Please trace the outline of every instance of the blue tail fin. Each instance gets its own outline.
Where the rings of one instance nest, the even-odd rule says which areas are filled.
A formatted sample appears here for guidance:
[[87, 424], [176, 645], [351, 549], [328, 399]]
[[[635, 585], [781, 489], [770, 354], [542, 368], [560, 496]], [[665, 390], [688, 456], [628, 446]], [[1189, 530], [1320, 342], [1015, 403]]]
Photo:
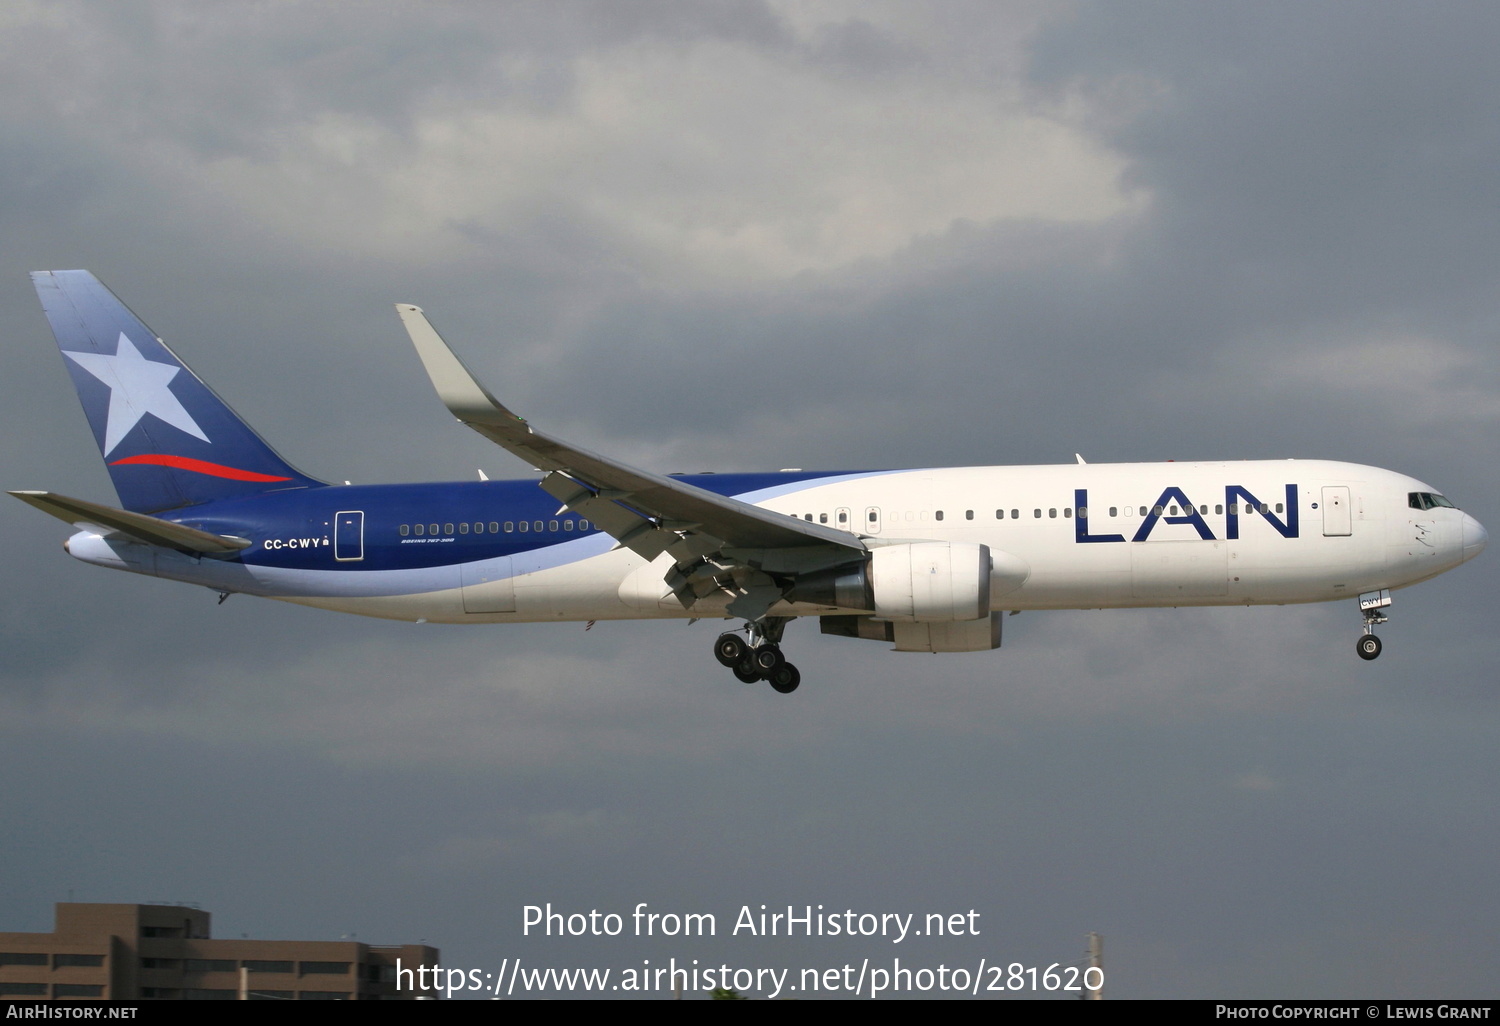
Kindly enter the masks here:
[[87, 270], [33, 271], [32, 278], [122, 504], [128, 510], [147, 513], [268, 491], [320, 486], [324, 483], [303, 475], [283, 460], [156, 337], [112, 292]]

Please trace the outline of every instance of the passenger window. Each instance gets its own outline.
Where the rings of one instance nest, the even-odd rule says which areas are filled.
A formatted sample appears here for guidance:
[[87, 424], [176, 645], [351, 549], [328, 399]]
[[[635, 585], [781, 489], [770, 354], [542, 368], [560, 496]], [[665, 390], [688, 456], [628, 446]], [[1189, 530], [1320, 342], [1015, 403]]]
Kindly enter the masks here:
[[847, 512], [841, 511], [838, 514], [838, 523], [842, 525], [846, 523], [848, 519], [848, 515]]
[[1034, 518], [1041, 518], [1042, 512], [1040, 508], [1036, 508], [1034, 511]]
[[1207, 505], [1205, 503], [1200, 509], [1200, 515], [1207, 515], [1208, 511]]
[[812, 522], [814, 516], [810, 513], [806, 513], [804, 519], [808, 522]]
[[1048, 514], [1050, 518], [1057, 518], [1057, 508], [1049, 508], [1049, 512]]
[[819, 515], [819, 523], [824, 524], [828, 524], [828, 516], [825, 512]]
[[1172, 504], [1170, 507], [1170, 512], [1172, 516], [1178, 516], [1178, 508], [1176, 504]]
[[[1144, 517], [1148, 515], [1148, 507], [1144, 506], [1139, 507], [1139, 512], [1140, 516]], [[1161, 511], [1158, 507], [1158, 513]]]
[[574, 521], [570, 520], [563, 521], [563, 530], [570, 532], [574, 529]]
[[996, 519], [1004, 519], [1005, 514], [1003, 509], [996, 509], [995, 514]]
[[401, 524], [399, 530], [400, 536], [405, 537], [409, 535], [410, 531], [409, 525]]
[[579, 530], [584, 531], [589, 530], [589, 522], [586, 520], [580, 520]]
[[1087, 507], [1079, 507], [1077, 513], [1078, 517], [1086, 519], [1088, 515]]
[[1229, 503], [1228, 510], [1229, 515], [1238, 515], [1239, 509], [1239, 505], [1236, 503]]
[[941, 509], [935, 512], [935, 519], [938, 521], [942, 521], [944, 518], [944, 513]]
[[1215, 504], [1215, 514], [1223, 514], [1223, 504]]
[[1155, 506], [1154, 505], [1153, 510], [1155, 515], [1160, 516], [1164, 513], [1164, 509], [1162, 505], [1159, 504]]
[[1259, 512], [1262, 514], [1267, 514], [1269, 511], [1269, 506], [1265, 503], [1261, 503], [1259, 506]]
[[476, 522], [473, 526], [474, 533], [479, 534], [484, 533], [485, 527], [484, 522]]
[[868, 512], [867, 518], [870, 523], [875, 523], [877, 519], [877, 513], [873, 510]]
[[416, 536], [423, 536], [425, 533], [425, 525], [421, 524], [415, 524], [415, 532]]
[[1072, 510], [1069, 506], [1069, 508], [1063, 508], [1063, 515], [1065, 519], [1070, 519], [1072, 515]]
[[1118, 507], [1109, 507], [1109, 516], [1113, 518], [1118, 516]]
[[1279, 514], [1283, 512], [1283, 503], [1275, 503], [1275, 512]]
[[514, 529], [514, 522], [505, 522], [504, 527], [504, 531], [507, 533], [512, 533]]
[[538, 520], [533, 522], [533, 530], [536, 532], [540, 532], [544, 530], [544, 526], [542, 520]]
[[529, 522], [525, 521], [520, 521], [518, 524], [519, 532], [529, 532]]
[[444, 525], [444, 534], [448, 535], [452, 535], [455, 533], [454, 526], [451, 522]]
[[966, 510], [965, 516], [966, 520], [972, 521], [974, 518], [974, 512], [971, 508], [970, 510]]
[[469, 524], [466, 522], [459, 524], [459, 534], [467, 534], [469, 531]]
[[559, 530], [559, 522], [555, 520], [549, 521], [549, 531], [555, 532]]
[[1011, 519], [1017, 519], [1019, 516], [1019, 512], [1015, 509], [1011, 509], [1010, 514]]

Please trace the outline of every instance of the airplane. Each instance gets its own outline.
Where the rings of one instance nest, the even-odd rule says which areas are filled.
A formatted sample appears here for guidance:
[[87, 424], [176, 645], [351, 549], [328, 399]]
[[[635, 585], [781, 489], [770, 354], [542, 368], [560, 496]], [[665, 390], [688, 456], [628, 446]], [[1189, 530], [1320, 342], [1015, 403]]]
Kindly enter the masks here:
[[1478, 555], [1488, 541], [1484, 527], [1431, 486], [1403, 474], [1356, 464], [1316, 460], [1088, 464], [855, 471], [663, 475], [635, 468], [543, 433], [495, 399], [442, 340], [419, 307], [397, 303], [397, 311], [441, 401], [456, 418], [529, 464], [540, 479], [341, 486], [311, 478], [282, 459], [90, 272], [36, 271], [32, 278], [122, 505], [114, 507], [44, 491], [10, 493], [74, 527], [63, 548], [83, 562], [205, 586], [224, 598], [239, 593], [372, 617], [441, 624], [686, 618], [743, 620], [716, 638], [713, 655], [739, 679], [792, 693], [802, 677], [780, 648], [787, 622], [817, 616], [823, 634], [884, 642], [903, 652], [974, 652], [1000, 647], [1003, 612], [1019, 610], [1284, 604], [1355, 599], [1363, 616], [1357, 655], [1374, 660], [1393, 591], [1427, 580]]

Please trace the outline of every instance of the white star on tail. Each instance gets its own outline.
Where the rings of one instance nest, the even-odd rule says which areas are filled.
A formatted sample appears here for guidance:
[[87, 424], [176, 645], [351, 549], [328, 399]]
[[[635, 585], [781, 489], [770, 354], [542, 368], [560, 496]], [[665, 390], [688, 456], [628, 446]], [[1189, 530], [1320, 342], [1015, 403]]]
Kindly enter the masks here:
[[147, 413], [206, 442], [210, 441], [167, 386], [182, 368], [145, 359], [125, 335], [120, 333], [116, 354], [111, 356], [65, 351], [67, 356], [111, 389], [103, 454], [107, 456]]

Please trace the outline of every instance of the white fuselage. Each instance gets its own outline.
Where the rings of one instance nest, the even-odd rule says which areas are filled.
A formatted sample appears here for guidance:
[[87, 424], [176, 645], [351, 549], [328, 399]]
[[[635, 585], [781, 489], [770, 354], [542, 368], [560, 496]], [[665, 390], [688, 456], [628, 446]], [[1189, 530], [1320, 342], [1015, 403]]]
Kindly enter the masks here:
[[[1414, 509], [1408, 496], [1433, 490], [1414, 478], [1377, 468], [1327, 461], [1286, 460], [1214, 463], [1108, 464], [930, 469], [830, 476], [741, 496], [765, 508], [859, 534], [871, 548], [908, 541], [970, 542], [988, 546], [993, 560], [990, 601], [997, 610], [1276, 604], [1329, 601], [1418, 583], [1473, 557], [1486, 542], [1483, 526], [1456, 508]], [[246, 567], [156, 551], [146, 565], [144, 548], [84, 533], [70, 541], [70, 552], [91, 562], [351, 613], [395, 619], [458, 623], [725, 616], [728, 596], [685, 608], [663, 583], [672, 557], [647, 562], [603, 535], [574, 538], [509, 558], [498, 573], [476, 575], [474, 566], [353, 574], [332, 564], [325, 570]], [[774, 617], [840, 613], [835, 607], [783, 602], [770, 609]]]

